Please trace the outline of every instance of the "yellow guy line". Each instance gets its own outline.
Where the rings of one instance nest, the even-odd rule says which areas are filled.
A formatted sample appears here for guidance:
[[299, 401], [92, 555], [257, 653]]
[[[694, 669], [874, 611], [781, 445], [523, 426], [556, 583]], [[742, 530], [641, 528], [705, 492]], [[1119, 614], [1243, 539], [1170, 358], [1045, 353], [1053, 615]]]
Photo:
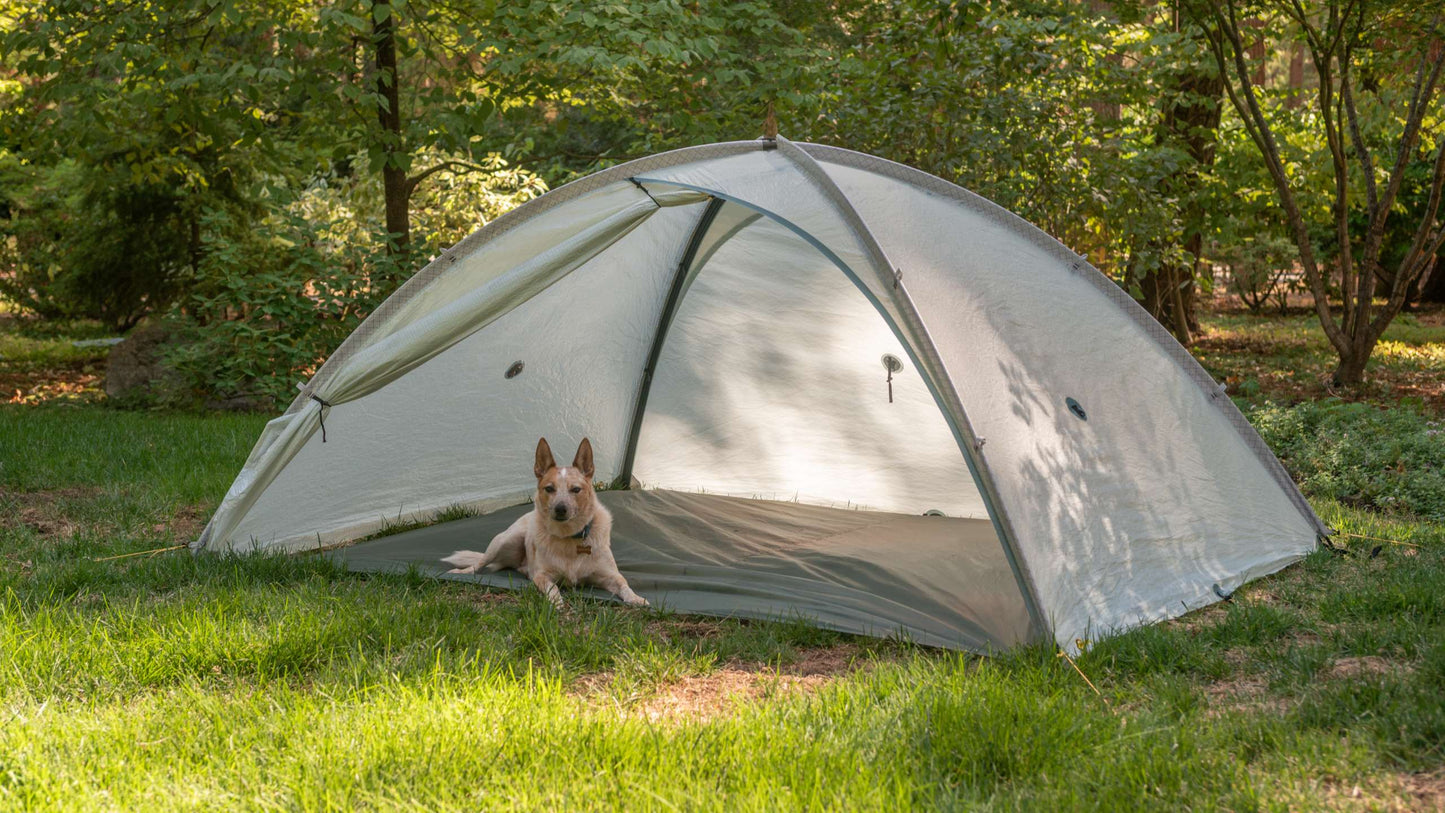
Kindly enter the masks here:
[[1337, 532], [1336, 535], [1346, 537], [1357, 538], [1394, 544], [1418, 548], [1422, 548], [1421, 544], [1360, 534], [1345, 532]]
[[163, 552], [177, 550], [188, 547], [188, 544], [181, 544], [172, 546], [111, 556], [96, 558], [92, 560], [98, 562], [114, 560], [145, 555], [151, 555]]
[[[1062, 657], [1068, 662], [1096, 695], [1102, 698], [1102, 694], [1075, 662], [1064, 650], [1060, 649], [1056, 657]], [[1107, 697], [1103, 702], [1108, 703]]]

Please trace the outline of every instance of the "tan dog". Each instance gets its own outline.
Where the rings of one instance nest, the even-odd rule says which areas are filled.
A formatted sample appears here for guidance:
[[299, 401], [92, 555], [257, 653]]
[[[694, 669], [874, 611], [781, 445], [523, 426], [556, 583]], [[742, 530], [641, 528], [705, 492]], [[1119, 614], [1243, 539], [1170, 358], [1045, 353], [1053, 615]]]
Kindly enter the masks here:
[[442, 561], [458, 566], [449, 573], [475, 573], [481, 570], [516, 569], [531, 579], [559, 610], [565, 608], [557, 583], [560, 579], [572, 585], [588, 583], [613, 593], [630, 606], [648, 606], [648, 602], [633, 592], [618, 570], [610, 548], [611, 514], [597, 499], [592, 484], [595, 468], [589, 439], [583, 438], [571, 466], [558, 468], [546, 439], [540, 439], [536, 451], [534, 472], [539, 481], [533, 509], [491, 540], [486, 552], [459, 551]]

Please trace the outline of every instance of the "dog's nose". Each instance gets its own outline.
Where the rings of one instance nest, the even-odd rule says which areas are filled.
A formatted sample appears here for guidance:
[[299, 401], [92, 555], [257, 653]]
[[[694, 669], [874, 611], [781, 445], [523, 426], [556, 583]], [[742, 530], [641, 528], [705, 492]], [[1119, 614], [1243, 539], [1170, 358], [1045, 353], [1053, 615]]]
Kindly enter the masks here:
[[559, 520], [567, 518], [567, 510], [565, 506], [556, 506], [553, 511], [555, 518]]

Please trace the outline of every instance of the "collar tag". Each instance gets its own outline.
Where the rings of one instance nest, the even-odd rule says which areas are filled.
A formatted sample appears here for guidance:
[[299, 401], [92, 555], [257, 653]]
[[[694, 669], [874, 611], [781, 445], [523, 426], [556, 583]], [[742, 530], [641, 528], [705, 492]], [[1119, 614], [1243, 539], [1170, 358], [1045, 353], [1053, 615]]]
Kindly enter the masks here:
[[582, 555], [588, 555], [592, 552], [592, 547], [588, 541], [592, 524], [590, 520], [578, 533], [571, 536], [570, 539], [577, 540], [576, 549], [577, 554]]

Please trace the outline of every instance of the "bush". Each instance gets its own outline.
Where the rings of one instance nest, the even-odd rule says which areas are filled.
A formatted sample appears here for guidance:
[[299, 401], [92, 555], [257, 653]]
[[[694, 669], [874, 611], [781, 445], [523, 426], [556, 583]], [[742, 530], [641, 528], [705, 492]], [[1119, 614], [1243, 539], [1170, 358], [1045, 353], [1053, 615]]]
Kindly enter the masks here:
[[1268, 404], [1249, 410], [1250, 419], [1308, 495], [1335, 499], [1347, 504], [1390, 512], [1408, 513], [1436, 521], [1445, 521], [1445, 421], [1425, 414], [1408, 405], [1386, 410], [1331, 399], [1288, 406]]
[[1253, 313], [1260, 314], [1272, 300], [1282, 314], [1286, 311], [1288, 294], [1300, 286], [1291, 283], [1288, 278], [1293, 269], [1295, 247], [1288, 238], [1263, 233], [1240, 235], [1232, 244], [1211, 246], [1210, 259], [1229, 268], [1229, 287]]
[[175, 184], [136, 179], [130, 174], [67, 161], [51, 167], [31, 167], [0, 151], [0, 281], [0, 300], [47, 319], [95, 319], [118, 331], [128, 330], [149, 313], [162, 310], [180, 293], [187, 274], [193, 271], [202, 238], [200, 212], [206, 207], [230, 209], [232, 218], [242, 217], [244, 209], [229, 184], [221, 184], [200, 192]]
[[208, 213], [203, 256], [188, 291], [164, 319], [175, 340], [167, 343], [166, 364], [175, 369], [196, 401], [237, 399], [264, 408], [286, 404], [295, 393], [295, 383], [310, 376], [329, 352], [408, 275], [411, 266], [386, 254], [383, 239], [335, 244], [326, 241], [327, 226], [284, 211], [268, 218], [254, 231], [240, 229], [222, 212]]
[[[167, 361], [179, 372], [198, 401], [239, 399], [257, 406], [284, 405], [296, 394], [295, 384], [310, 377], [330, 353], [391, 293], [432, 256], [497, 216], [545, 190], [540, 180], [528, 172], [507, 168], [494, 158], [489, 172], [431, 176], [412, 198], [413, 230], [410, 253], [392, 256], [386, 250], [381, 183], [376, 174], [329, 174], [255, 223], [236, 219], [227, 211], [209, 211], [203, 219], [201, 261], [165, 320], [180, 340], [171, 344]], [[427, 163], [443, 161], [446, 156], [430, 154]]]

